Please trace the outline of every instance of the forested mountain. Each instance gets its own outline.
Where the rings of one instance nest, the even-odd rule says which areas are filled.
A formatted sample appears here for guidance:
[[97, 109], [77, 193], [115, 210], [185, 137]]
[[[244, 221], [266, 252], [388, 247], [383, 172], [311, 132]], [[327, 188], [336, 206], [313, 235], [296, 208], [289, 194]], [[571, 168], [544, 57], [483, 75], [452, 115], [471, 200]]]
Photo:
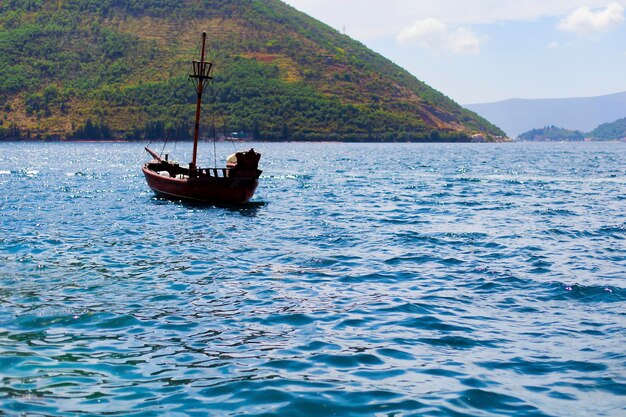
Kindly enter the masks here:
[[595, 140], [621, 140], [626, 139], [626, 117], [611, 123], [606, 123], [599, 126], [591, 132], [589, 134], [590, 137]]
[[55, 0], [3, 0], [0, 5], [0, 136], [7, 138], [55, 139], [80, 138], [148, 139], [170, 135], [181, 138], [189, 138], [194, 109], [195, 93], [187, 77], [192, 59], [197, 59], [201, 31], [207, 31], [211, 58], [215, 63], [215, 80], [209, 95], [206, 124], [214, 124], [218, 130], [244, 132], [255, 139], [276, 140], [458, 140], [480, 132], [491, 138], [505, 133], [480, 117], [461, 107], [396, 65], [357, 42], [277, 0]]

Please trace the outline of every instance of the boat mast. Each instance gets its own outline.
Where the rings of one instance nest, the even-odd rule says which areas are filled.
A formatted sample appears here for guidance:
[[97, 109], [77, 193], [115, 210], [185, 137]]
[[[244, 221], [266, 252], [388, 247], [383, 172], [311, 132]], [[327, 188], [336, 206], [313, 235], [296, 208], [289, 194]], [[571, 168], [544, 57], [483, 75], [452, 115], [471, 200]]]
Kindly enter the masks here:
[[205, 54], [206, 32], [202, 32], [202, 40], [201, 57], [200, 61], [192, 61], [193, 70], [193, 74], [190, 75], [196, 89], [197, 94], [196, 113], [195, 117], [194, 136], [193, 154], [192, 161], [190, 164], [190, 171], [196, 171], [197, 155], [197, 151], [199, 132], [201, 109], [202, 94], [212, 78], [209, 74], [213, 63], [205, 61]]

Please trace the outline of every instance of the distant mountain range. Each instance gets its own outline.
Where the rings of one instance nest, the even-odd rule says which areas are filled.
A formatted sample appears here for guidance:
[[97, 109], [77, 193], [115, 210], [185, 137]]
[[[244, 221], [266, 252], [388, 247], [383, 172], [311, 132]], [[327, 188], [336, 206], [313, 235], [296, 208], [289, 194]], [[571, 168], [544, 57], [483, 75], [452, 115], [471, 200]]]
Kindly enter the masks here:
[[626, 117], [626, 92], [596, 97], [556, 99], [512, 99], [493, 103], [471, 104], [465, 106], [498, 126], [506, 132], [509, 137], [515, 138], [522, 133], [537, 128], [548, 126], [557, 126], [571, 130], [589, 132], [601, 124], [612, 122], [618, 119]]

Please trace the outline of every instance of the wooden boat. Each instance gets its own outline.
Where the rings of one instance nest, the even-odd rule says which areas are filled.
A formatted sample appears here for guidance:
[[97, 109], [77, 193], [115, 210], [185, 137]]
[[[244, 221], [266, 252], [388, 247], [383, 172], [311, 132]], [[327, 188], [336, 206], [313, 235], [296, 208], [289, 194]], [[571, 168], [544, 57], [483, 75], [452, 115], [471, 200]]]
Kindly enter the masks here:
[[261, 155], [252, 149], [242, 152], [238, 152], [228, 158], [228, 164], [222, 168], [201, 168], [197, 166], [197, 153], [202, 99], [202, 95], [207, 86], [212, 80], [211, 71], [213, 63], [205, 61], [205, 53], [206, 33], [202, 33], [201, 61], [192, 61], [193, 72], [190, 76], [196, 89], [197, 97], [192, 160], [187, 167], [168, 160], [168, 154], [163, 157], [146, 147], [146, 150], [154, 159], [144, 164], [142, 169], [149, 187], [159, 196], [171, 199], [223, 204], [238, 204], [248, 202], [252, 197], [258, 185], [258, 179], [263, 172], [257, 168]]

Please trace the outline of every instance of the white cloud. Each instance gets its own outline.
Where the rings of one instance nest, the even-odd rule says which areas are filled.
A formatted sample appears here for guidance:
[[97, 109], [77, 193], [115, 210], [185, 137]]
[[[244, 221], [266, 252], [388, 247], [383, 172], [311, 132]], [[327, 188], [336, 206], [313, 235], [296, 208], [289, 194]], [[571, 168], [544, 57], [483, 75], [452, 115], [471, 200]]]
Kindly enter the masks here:
[[577, 9], [566, 17], [559, 23], [558, 28], [564, 31], [572, 32], [582, 36], [596, 35], [614, 28], [624, 21], [624, 7], [616, 2], [612, 2], [604, 10], [592, 11], [589, 7], [585, 6]]
[[427, 19], [416, 21], [410, 26], [403, 28], [397, 38], [399, 42], [408, 42], [415, 41], [425, 47], [434, 47], [443, 43], [447, 35], [448, 29], [444, 23], [434, 18], [427, 18]]
[[549, 44], [548, 44], [547, 48], [551, 50], [555, 50], [559, 48], [560, 46], [559, 42], [555, 41], [554, 41]]
[[479, 54], [481, 45], [485, 42], [487, 38], [479, 37], [467, 28], [459, 28], [449, 35], [447, 41], [447, 47], [453, 52], [459, 54]]
[[583, 6], [593, 9], [606, 7], [608, 1], [626, 7], [626, 0], [451, 0], [440, 1], [416, 0], [385, 0], [383, 7], [379, 0], [284, 0], [289, 4], [339, 29], [346, 25], [349, 34], [361, 40], [376, 39], [396, 35], [399, 27], [405, 26], [412, 21], [422, 21], [431, 17], [450, 26], [457, 27], [515, 21], [530, 21], [546, 18], [560, 18]]
[[403, 43], [415, 42], [426, 48], [441, 49], [446, 49], [456, 54], [479, 54], [481, 46], [488, 38], [478, 36], [469, 29], [462, 27], [450, 32], [447, 26], [442, 22], [433, 18], [428, 18], [423, 20], [417, 21], [410, 26], [403, 28], [397, 38], [398, 42]]

